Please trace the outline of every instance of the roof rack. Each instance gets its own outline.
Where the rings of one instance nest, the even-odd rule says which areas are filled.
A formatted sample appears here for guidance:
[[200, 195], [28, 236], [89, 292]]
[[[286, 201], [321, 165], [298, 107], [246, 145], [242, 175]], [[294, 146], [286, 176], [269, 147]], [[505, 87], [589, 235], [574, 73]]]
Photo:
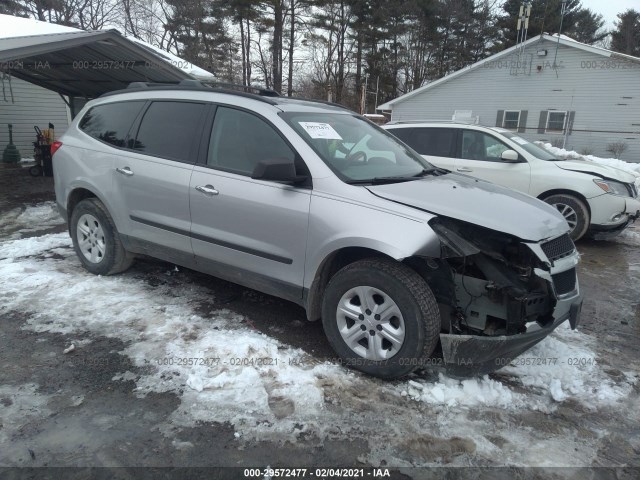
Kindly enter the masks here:
[[352, 111], [351, 110], [343, 105], [336, 103], [328, 101], [316, 99], [312, 99], [300, 97], [288, 97], [287, 100], [294, 100], [303, 101], [322, 104]]
[[315, 103], [327, 105], [342, 109], [351, 111], [350, 109], [342, 105], [328, 101], [296, 97], [281, 97], [278, 92], [270, 89], [259, 87], [220, 82], [213, 80], [206, 80], [184, 79], [177, 83], [131, 82], [125, 89], [104, 93], [101, 97], [109, 96], [122, 93], [134, 91], [155, 90], [191, 90], [223, 93], [255, 99], [271, 105], [276, 105], [280, 102], [276, 99], [298, 101]]
[[260, 87], [237, 84], [232, 83], [220, 82], [212, 80], [204, 80], [200, 81], [196, 80], [184, 80], [179, 83], [188, 82], [197, 82], [201, 84], [207, 85], [213, 88], [218, 88], [242, 91], [248, 93], [254, 93], [261, 96], [272, 97], [280, 97], [280, 94], [276, 91], [271, 89]]
[[403, 120], [399, 121], [395, 120], [387, 123], [387, 125], [399, 125], [406, 124], [429, 123], [442, 123], [455, 124], [474, 125], [485, 126], [479, 123], [467, 122], [459, 120], [455, 120], [447, 119], [443, 120], [435, 119], [426, 120], [428, 119], [424, 119], [420, 120]]
[[[217, 82], [204, 82], [192, 79], [186, 79], [176, 83], [132, 82], [124, 89], [114, 91], [105, 93], [100, 97], [104, 97], [127, 92], [150, 90], [189, 90], [225, 93], [235, 95], [251, 98], [273, 105], [278, 103], [271, 98], [279, 96], [277, 92], [267, 89], [262, 89], [258, 87], [249, 87], [231, 84], [225, 84]], [[258, 91], [258, 93], [249, 93], [246, 89], [252, 89]]]

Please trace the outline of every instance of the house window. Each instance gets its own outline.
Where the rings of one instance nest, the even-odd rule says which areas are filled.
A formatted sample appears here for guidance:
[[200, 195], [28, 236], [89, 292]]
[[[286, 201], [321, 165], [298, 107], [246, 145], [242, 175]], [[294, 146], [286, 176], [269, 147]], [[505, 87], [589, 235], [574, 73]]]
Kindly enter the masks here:
[[505, 111], [504, 114], [502, 127], [511, 130], [517, 130], [520, 125], [520, 117], [521, 111]]
[[567, 111], [549, 111], [547, 116], [546, 133], [564, 133], [566, 125]]

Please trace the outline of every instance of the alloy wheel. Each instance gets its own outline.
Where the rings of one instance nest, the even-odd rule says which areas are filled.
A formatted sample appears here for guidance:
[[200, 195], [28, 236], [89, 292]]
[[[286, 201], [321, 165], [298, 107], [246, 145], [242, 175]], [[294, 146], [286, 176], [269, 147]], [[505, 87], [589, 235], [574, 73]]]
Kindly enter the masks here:
[[97, 218], [90, 214], [83, 214], [78, 221], [77, 226], [77, 239], [79, 248], [85, 258], [90, 262], [96, 264], [101, 262], [105, 256], [106, 244], [104, 231]]
[[572, 232], [577, 225], [578, 221], [578, 217], [577, 213], [571, 206], [561, 203], [555, 203], [554, 205], [557, 210], [562, 214], [569, 225]]
[[381, 290], [370, 286], [358, 286], [347, 291], [340, 299], [336, 313], [336, 319], [339, 332], [347, 346], [359, 356], [369, 360], [379, 361], [388, 359], [396, 355], [403, 345], [405, 338], [405, 323], [401, 312], [398, 306], [390, 296]]

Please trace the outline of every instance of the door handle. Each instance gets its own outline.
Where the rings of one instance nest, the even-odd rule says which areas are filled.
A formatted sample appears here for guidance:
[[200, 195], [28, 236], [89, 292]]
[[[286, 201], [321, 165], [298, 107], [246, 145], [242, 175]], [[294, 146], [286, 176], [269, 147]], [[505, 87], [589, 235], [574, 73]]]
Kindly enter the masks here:
[[466, 167], [460, 167], [456, 169], [456, 170], [460, 172], [472, 172], [473, 170]]
[[196, 190], [209, 196], [214, 196], [219, 194], [219, 190], [218, 192], [212, 185], [209, 184], [205, 186], [196, 186], [195, 188]]
[[134, 174], [134, 173], [129, 167], [126, 167], [122, 168], [116, 168], [116, 171], [126, 176], [133, 176]]

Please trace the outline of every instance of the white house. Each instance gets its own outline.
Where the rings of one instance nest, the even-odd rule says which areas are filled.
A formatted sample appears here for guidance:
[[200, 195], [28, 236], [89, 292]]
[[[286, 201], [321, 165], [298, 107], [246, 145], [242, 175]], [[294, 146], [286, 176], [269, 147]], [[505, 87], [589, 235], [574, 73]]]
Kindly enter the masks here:
[[640, 162], [640, 58], [622, 54], [580, 43], [565, 36], [543, 34], [530, 39], [518, 47], [512, 47], [379, 106], [378, 110], [391, 111], [391, 121], [442, 120], [462, 119], [490, 126], [499, 126], [518, 131], [530, 140], [540, 140], [583, 153], [607, 157], [613, 156], [607, 149], [611, 144], [619, 143], [626, 147], [619, 157], [627, 161]]

